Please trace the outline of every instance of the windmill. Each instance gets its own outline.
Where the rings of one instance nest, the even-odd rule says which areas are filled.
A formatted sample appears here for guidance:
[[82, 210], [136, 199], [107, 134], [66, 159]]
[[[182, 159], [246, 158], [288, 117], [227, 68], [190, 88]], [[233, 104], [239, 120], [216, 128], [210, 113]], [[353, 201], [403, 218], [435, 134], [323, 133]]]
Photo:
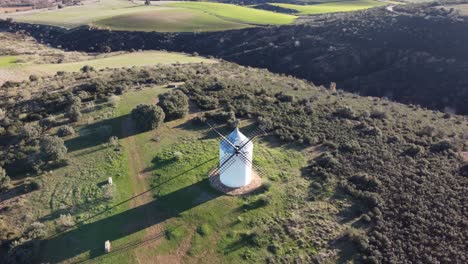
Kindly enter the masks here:
[[231, 188], [242, 188], [250, 185], [255, 178], [259, 178], [261, 170], [253, 164], [253, 149], [254, 147], [253, 140], [263, 134], [265, 132], [258, 128], [250, 135], [250, 138], [244, 135], [237, 127], [227, 136], [225, 136], [216, 129], [216, 128], [206, 121], [207, 125], [221, 138], [219, 146], [219, 165], [216, 169], [216, 173], [218, 174], [220, 183], [226, 187]]

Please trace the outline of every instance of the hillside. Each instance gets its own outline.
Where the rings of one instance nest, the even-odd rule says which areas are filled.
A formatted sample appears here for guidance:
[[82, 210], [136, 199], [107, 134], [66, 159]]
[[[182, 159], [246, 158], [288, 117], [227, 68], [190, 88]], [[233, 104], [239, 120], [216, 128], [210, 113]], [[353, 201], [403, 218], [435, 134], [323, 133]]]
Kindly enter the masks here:
[[[132, 259], [192, 262], [204, 257], [214, 261], [291, 262], [358, 261], [407, 263], [420, 261], [461, 263], [465, 257], [463, 231], [466, 214], [463, 208], [468, 185], [462, 153], [467, 151], [466, 117], [445, 114], [375, 98], [361, 97], [341, 91], [331, 91], [294, 78], [224, 62], [215, 65], [198, 64], [138, 67], [64, 73], [29, 81], [4, 85], [0, 105], [3, 115], [1, 122], [2, 166], [12, 178], [12, 188], [2, 195], [2, 229], [16, 228], [1, 239], [3, 245], [14, 245], [7, 255], [10, 260], [77, 261], [92, 259], [102, 262], [125, 263]], [[264, 177], [270, 182], [262, 192], [244, 197], [227, 197], [213, 191], [206, 183], [207, 172], [216, 164], [217, 141], [206, 126], [194, 117], [207, 113], [219, 124], [240, 122], [245, 132], [259, 125], [269, 133], [257, 145], [256, 163], [265, 171]], [[131, 128], [130, 111], [137, 103], [153, 103], [160, 94], [171, 90], [165, 86], [176, 82], [193, 103], [189, 116], [165, 123], [155, 130], [140, 133]], [[64, 137], [66, 149], [65, 160], [58, 163], [40, 163], [43, 149], [37, 144], [66, 124], [77, 132]], [[102, 242], [108, 239], [113, 242], [114, 252], [108, 255], [102, 253]], [[70, 103], [79, 108], [82, 116], [74, 122], [68, 111]], [[115, 190], [107, 189], [105, 182], [108, 176], [115, 177]], [[15, 90], [31, 92], [28, 98], [9, 92]]]
[[458, 34], [467, 30], [468, 25], [465, 19], [447, 8], [445, 11], [433, 5], [414, 6], [406, 6], [392, 12], [384, 8], [355, 12], [347, 14], [321, 15], [298, 20], [299, 25], [261, 28], [254, 28], [224, 32], [196, 34], [166, 34], [104, 31], [83, 29], [70, 34], [48, 27], [40, 28], [23, 25], [3, 25], [16, 30], [24, 29], [36, 37], [54, 45], [60, 45], [75, 50], [89, 50], [109, 46], [112, 50], [145, 49], [166, 49], [178, 51], [192, 52], [219, 57], [245, 65], [266, 68], [275, 72], [289, 74], [310, 80], [317, 84], [327, 85], [331, 82], [337, 82], [339, 88], [365, 95], [384, 97], [401, 102], [415, 104], [452, 113], [467, 113], [467, 66], [466, 49], [468, 41], [466, 34]]

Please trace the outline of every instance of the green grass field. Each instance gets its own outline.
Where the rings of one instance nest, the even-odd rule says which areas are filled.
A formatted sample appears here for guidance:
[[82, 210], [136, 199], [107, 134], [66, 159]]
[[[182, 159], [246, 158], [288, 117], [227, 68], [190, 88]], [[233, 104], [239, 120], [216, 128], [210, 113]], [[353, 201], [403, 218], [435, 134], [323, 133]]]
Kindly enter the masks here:
[[239, 29], [249, 27], [248, 25], [226, 20], [199, 10], [191, 10], [183, 8], [164, 8], [160, 8], [128, 14], [119, 15], [94, 22], [93, 25], [100, 27], [110, 28], [114, 30], [137, 31], [177, 32], [212, 31], [231, 29]]
[[228, 4], [201, 2], [175, 2], [164, 5], [167, 6], [178, 7], [199, 10], [226, 19], [242, 23], [264, 25], [279, 25], [292, 23], [296, 18], [296, 16], [255, 9], [251, 8]]
[[0, 56], [0, 68], [10, 67], [16, 64], [17, 59], [16, 56]]
[[55, 10], [41, 11], [25, 14], [3, 15], [12, 17], [17, 21], [22, 22], [53, 25], [68, 28], [72, 28], [83, 25], [92, 25], [117, 30], [140, 31], [177, 32], [210, 31], [216, 31], [245, 28], [255, 25], [279, 25], [292, 23], [296, 17], [294, 16], [228, 4], [212, 3], [199, 3], [177, 2], [159, 3], [148, 7], [141, 4], [134, 4], [128, 1], [120, 0], [104, 0], [95, 3]]
[[320, 4], [312, 5], [297, 5], [293, 4], [273, 3], [271, 4], [280, 7], [287, 8], [297, 10], [300, 14], [304, 15], [321, 14], [339, 12], [347, 12], [361, 10], [384, 5], [386, 4], [384, 3], [372, 0], [353, 0], [351, 1], [329, 2]]

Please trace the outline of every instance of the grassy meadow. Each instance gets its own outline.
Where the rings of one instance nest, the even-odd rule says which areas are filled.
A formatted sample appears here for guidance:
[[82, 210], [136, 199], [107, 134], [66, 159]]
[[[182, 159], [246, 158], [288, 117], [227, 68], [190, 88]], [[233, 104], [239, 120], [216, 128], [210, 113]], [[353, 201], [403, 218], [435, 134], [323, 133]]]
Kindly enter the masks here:
[[280, 3], [271, 3], [273, 5], [285, 8], [297, 10], [301, 15], [305, 15], [320, 14], [340, 12], [347, 12], [361, 10], [384, 5], [386, 4], [384, 3], [373, 0], [352, 0], [350, 1], [326, 2], [318, 4], [310, 5], [300, 5]]
[[137, 31], [177, 32], [212, 31], [231, 29], [239, 29], [249, 27], [249, 25], [226, 20], [202, 11], [200, 10], [190, 10], [182, 8], [170, 8], [158, 7], [158, 8], [135, 13], [118, 15], [93, 22], [93, 25], [99, 27], [110, 28], [114, 30]]
[[173, 2], [164, 6], [180, 7], [183, 8], [199, 10], [227, 20], [248, 24], [265, 25], [278, 25], [289, 24], [295, 21], [296, 16], [255, 9], [236, 5], [216, 3], [204, 2]]
[[[55, 262], [92, 260], [97, 263], [134, 263], [136, 259], [140, 261], [152, 261], [195, 262], [202, 257], [214, 262], [231, 263], [241, 261], [247, 257], [252, 261], [261, 261], [268, 252], [253, 252], [249, 250], [251, 224], [259, 220], [270, 221], [273, 212], [281, 214], [285, 205], [286, 181], [289, 185], [299, 180], [300, 169], [305, 163], [304, 155], [293, 149], [284, 147], [273, 148], [265, 143], [258, 143], [255, 147], [255, 162], [267, 172], [265, 180], [273, 182], [271, 189], [264, 194], [235, 197], [221, 195], [210, 187], [207, 178], [208, 173], [218, 162], [218, 139], [209, 134], [207, 128], [192, 121], [193, 116], [167, 123], [155, 130], [143, 133], [133, 133], [127, 126], [129, 111], [138, 104], [154, 102], [159, 94], [169, 89], [158, 86], [124, 94], [116, 109], [104, 103], [100, 111], [109, 113], [107, 118], [82, 126], [78, 136], [67, 141], [73, 165], [57, 171], [42, 180], [51, 187], [37, 195], [41, 197], [36, 206], [53, 204], [54, 216], [78, 202], [67, 194], [74, 193], [84, 193], [83, 189], [99, 192], [97, 184], [110, 176], [115, 177], [116, 195], [112, 203], [101, 203], [80, 214], [77, 219], [87, 219], [90, 215], [104, 213], [83, 223], [77, 228], [50, 238], [43, 248], [43, 260]], [[90, 131], [106, 124], [112, 127], [112, 134], [120, 137], [121, 150], [116, 152]], [[103, 244], [109, 238], [113, 246], [112, 254], [103, 254]], [[270, 201], [264, 205], [258, 205], [258, 200], [264, 196]], [[181, 153], [177, 159], [174, 153]], [[73, 181], [67, 181], [73, 175]]]

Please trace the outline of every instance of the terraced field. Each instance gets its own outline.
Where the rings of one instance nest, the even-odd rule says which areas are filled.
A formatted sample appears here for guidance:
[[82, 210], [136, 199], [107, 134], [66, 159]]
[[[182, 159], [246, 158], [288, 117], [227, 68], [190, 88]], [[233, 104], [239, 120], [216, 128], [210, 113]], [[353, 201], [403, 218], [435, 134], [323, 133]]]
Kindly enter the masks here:
[[279, 25], [293, 23], [297, 16], [283, 14], [246, 7], [228, 4], [213, 3], [171, 2], [154, 3], [150, 6], [144, 6], [141, 2], [135, 3], [122, 0], [103, 0], [99, 2], [86, 5], [46, 11], [38, 11], [16, 14], [0, 15], [0, 18], [12, 17], [16, 21], [29, 23], [53, 25], [68, 28], [72, 28], [84, 25], [91, 25], [108, 28], [114, 30], [143, 31], [174, 32], [215, 31], [237, 29], [261, 25]]
[[351, 1], [329, 2], [320, 4], [310, 5], [301, 5], [278, 3], [271, 3], [273, 5], [285, 8], [297, 10], [300, 14], [304, 15], [319, 14], [341, 12], [347, 12], [361, 10], [384, 5], [386, 4], [384, 3], [372, 0], [353, 0]]

